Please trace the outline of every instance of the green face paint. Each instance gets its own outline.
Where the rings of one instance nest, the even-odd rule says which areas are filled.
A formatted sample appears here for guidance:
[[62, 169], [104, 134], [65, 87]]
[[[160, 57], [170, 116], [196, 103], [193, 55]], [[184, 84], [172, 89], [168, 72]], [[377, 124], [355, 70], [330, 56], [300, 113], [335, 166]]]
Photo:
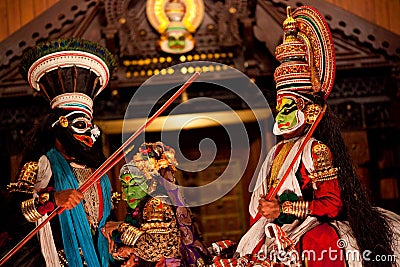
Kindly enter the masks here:
[[282, 98], [280, 102], [278, 103], [277, 108], [278, 113], [276, 117], [276, 121], [278, 128], [282, 131], [293, 128], [299, 123], [298, 117], [296, 116], [297, 108], [296, 102], [292, 99], [286, 98]]
[[133, 175], [129, 173], [126, 173], [121, 175], [120, 179], [122, 187], [122, 196], [125, 201], [126, 199], [126, 201], [130, 208], [134, 209], [137, 206], [141, 199], [142, 199], [146, 196], [148, 187], [145, 176], [139, 175]]
[[169, 34], [171, 35], [168, 38], [168, 47], [171, 49], [179, 51], [179, 50], [183, 50], [185, 47], [186, 40], [184, 35], [182, 34], [177, 35], [173, 34]]

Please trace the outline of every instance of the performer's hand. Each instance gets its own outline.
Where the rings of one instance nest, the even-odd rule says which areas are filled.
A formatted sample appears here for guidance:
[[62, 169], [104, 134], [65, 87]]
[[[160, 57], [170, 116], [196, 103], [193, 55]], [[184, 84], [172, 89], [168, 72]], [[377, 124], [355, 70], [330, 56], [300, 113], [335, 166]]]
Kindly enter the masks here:
[[280, 213], [280, 207], [279, 203], [277, 199], [272, 199], [274, 200], [269, 201], [264, 198], [264, 196], [260, 196], [262, 197], [259, 200], [258, 211], [260, 214], [261, 215], [269, 219], [274, 219], [278, 217]]
[[73, 208], [80, 203], [80, 202], [83, 198], [83, 194], [80, 192], [74, 189], [68, 189], [66, 190], [58, 191], [54, 193], [55, 204], [58, 206], [65, 208], [69, 210]]
[[112, 253], [114, 248], [114, 242], [112, 239], [112, 232], [117, 229], [121, 223], [121, 222], [110, 221], [105, 224], [105, 225], [101, 230], [102, 234], [107, 238], [109, 247], [109, 252]]

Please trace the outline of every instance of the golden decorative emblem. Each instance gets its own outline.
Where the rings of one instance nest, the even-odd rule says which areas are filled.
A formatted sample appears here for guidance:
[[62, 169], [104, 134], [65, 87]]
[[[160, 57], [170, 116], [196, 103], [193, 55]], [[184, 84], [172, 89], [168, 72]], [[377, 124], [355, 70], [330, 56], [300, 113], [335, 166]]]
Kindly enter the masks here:
[[320, 105], [314, 104], [308, 104], [304, 112], [305, 114], [305, 119], [307, 124], [313, 124], [316, 120], [318, 116], [321, 112], [322, 111], [322, 107]]
[[286, 201], [281, 205], [282, 213], [287, 214], [292, 214], [293, 210], [293, 203], [290, 201]]
[[319, 143], [315, 145], [314, 145], [312, 149], [313, 153], [315, 154], [315, 158], [313, 158], [314, 165], [314, 169], [317, 171], [328, 169], [333, 167], [332, 159], [331, 154], [329, 149], [325, 144]]
[[314, 170], [309, 176], [313, 183], [330, 180], [337, 179], [338, 168], [333, 167], [333, 161], [331, 153], [328, 147], [321, 143], [319, 143], [313, 146], [312, 151], [315, 156], [313, 156]]
[[144, 208], [143, 215], [144, 220], [149, 221], [162, 221], [164, 218], [164, 208], [165, 208], [161, 200], [157, 198], [151, 198], [146, 204]]
[[204, 15], [204, 4], [202, 0], [148, 0], [146, 6], [146, 11], [147, 17], [150, 23], [161, 35], [159, 42], [160, 49], [165, 52], [175, 54], [181, 54], [190, 51], [194, 48], [195, 42], [192, 35], [202, 22]]

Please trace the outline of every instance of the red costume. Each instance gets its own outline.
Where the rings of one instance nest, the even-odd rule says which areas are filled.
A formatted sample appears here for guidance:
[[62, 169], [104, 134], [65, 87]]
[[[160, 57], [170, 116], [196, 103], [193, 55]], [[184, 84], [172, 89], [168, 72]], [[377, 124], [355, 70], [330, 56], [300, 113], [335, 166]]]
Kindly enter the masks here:
[[[274, 75], [277, 89], [277, 113], [273, 131], [275, 135], [283, 136], [284, 140], [273, 147], [268, 154], [259, 174], [249, 207], [251, 227], [239, 242], [236, 252], [236, 259], [231, 259], [230, 263], [238, 266], [240, 262], [246, 266], [345, 266], [344, 249], [339, 241], [342, 237], [339, 232], [350, 232], [347, 224], [337, 222], [343, 211], [343, 206], [338, 177], [338, 169], [329, 147], [315, 138], [313, 134], [326, 109], [326, 100], [332, 90], [335, 73], [335, 52], [330, 32], [325, 20], [315, 9], [303, 5], [292, 13], [288, 7], [288, 18], [283, 22], [284, 34], [284, 42], [276, 48], [276, 58], [282, 63], [277, 68]], [[348, 234], [345, 242], [349, 243], [349, 249], [356, 248], [356, 241]]]
[[[284, 140], [271, 149], [259, 175], [249, 208], [252, 227], [239, 244], [238, 251], [242, 257], [251, 252], [254, 256], [261, 251], [267, 254], [267, 260], [264, 265], [280, 262], [289, 265], [299, 265], [306, 262], [308, 266], [344, 266], [344, 257], [323, 256], [324, 250], [340, 252], [341, 248], [337, 246], [339, 237], [336, 231], [329, 223], [338, 218], [342, 210], [341, 192], [337, 178], [338, 170], [335, 166], [329, 147], [312, 137], [312, 132], [319, 122], [318, 117], [324, 115], [323, 102], [317, 99], [326, 100], [332, 88], [335, 74], [335, 57], [333, 43], [328, 26], [322, 16], [315, 10], [309, 7], [300, 7], [292, 14], [288, 7], [288, 16], [283, 24], [284, 32], [284, 42], [276, 48], [276, 57], [281, 63], [274, 73], [277, 89], [277, 113], [274, 134], [283, 136]], [[279, 202], [280, 215], [271, 215], [263, 206], [263, 199], [272, 190], [276, 190], [276, 196]], [[282, 255], [290, 251], [294, 252], [294, 246], [297, 251], [297, 259], [276, 259], [276, 254]], [[265, 231], [265, 235], [254, 236], [254, 232]], [[275, 241], [276, 235], [280, 235], [283, 241]], [[312, 252], [303, 256], [303, 251]], [[277, 248], [277, 253], [273, 252]]]
[[[236, 258], [229, 261], [235, 265], [245, 262], [244, 266], [374, 266], [374, 257], [379, 260], [380, 256], [398, 254], [399, 216], [371, 206], [364, 192], [352, 165], [333, 115], [327, 106], [326, 101], [332, 89], [335, 75], [335, 51], [329, 28], [322, 15], [311, 7], [303, 6], [296, 9], [292, 15], [289, 6], [287, 19], [283, 22], [284, 34], [284, 42], [276, 48], [276, 58], [281, 62], [274, 74], [277, 90], [277, 111], [273, 133], [285, 139], [271, 149], [260, 171], [250, 203], [251, 227], [239, 242], [236, 252]], [[380, 265], [390, 266], [390, 262], [380, 262]]]

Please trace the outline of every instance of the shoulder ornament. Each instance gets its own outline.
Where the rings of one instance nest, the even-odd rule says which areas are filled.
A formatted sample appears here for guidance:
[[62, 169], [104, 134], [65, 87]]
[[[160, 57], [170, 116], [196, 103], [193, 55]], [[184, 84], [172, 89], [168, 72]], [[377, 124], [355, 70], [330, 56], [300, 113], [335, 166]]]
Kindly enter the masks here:
[[318, 143], [312, 146], [312, 157], [314, 166], [314, 170], [309, 176], [313, 182], [313, 186], [315, 190], [316, 188], [315, 183], [330, 180], [337, 179], [338, 168], [333, 166], [333, 162], [332, 155], [330, 150], [326, 144]]
[[21, 170], [19, 177], [16, 183], [10, 183], [7, 187], [8, 191], [11, 192], [18, 192], [29, 193], [33, 194], [34, 192], [34, 184], [36, 183], [38, 172], [38, 162], [32, 161], [25, 163]]

